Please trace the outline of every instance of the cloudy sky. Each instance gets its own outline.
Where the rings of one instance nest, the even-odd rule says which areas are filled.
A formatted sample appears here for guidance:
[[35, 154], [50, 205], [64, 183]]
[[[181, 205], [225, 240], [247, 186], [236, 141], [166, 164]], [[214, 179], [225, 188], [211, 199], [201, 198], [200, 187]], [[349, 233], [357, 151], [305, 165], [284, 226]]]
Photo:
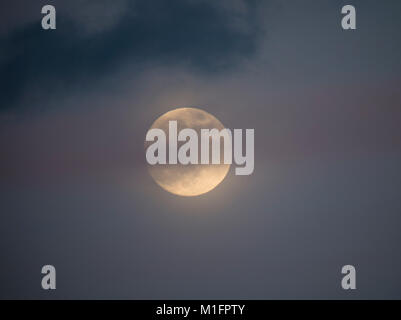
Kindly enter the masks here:
[[[41, 28], [41, 8], [50, 1], [4, 0], [0, 3], [0, 298], [21, 298], [236, 299], [306, 299], [401, 298], [400, 228], [401, 224], [401, 72], [400, 1], [333, 0], [278, 1], [212, 0], [163, 1], [93, 0], [51, 1], [57, 11], [57, 30], [46, 31]], [[169, 194], [158, 186], [147, 172], [144, 145], [146, 131], [157, 117], [175, 107], [197, 106], [216, 116], [227, 128], [255, 128], [255, 170], [252, 176], [235, 176], [233, 170], [216, 189], [200, 197], [186, 198]], [[341, 28], [341, 6], [351, 3], [357, 8], [357, 30], [345, 31]], [[49, 292], [41, 289], [41, 266], [53, 264], [57, 271], [57, 290]], [[341, 266], [353, 264], [357, 271], [357, 291], [341, 290]]]

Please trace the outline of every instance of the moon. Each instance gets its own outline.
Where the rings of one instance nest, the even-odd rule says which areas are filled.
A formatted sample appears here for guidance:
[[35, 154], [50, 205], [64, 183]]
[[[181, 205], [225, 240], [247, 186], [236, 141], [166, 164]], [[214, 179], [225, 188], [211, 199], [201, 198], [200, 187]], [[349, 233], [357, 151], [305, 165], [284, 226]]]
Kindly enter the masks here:
[[[187, 165], [177, 164], [171, 165], [167, 164], [163, 165], [159, 164], [153, 165], [148, 165], [148, 169], [151, 176], [158, 185], [167, 191], [176, 195], [188, 197], [204, 194], [212, 190], [222, 182], [229, 171], [230, 164], [191, 164]], [[201, 129], [211, 129], [215, 128], [219, 130], [225, 129], [223, 125], [216, 117], [205, 111], [197, 108], [179, 108], [168, 112], [159, 117], [152, 125], [150, 129], [156, 128], [164, 130], [166, 134], [166, 148], [168, 151], [168, 129], [170, 120], [176, 120], [178, 132], [185, 128], [192, 128], [200, 135]], [[145, 141], [145, 148], [150, 144]], [[182, 145], [179, 142], [178, 148]]]

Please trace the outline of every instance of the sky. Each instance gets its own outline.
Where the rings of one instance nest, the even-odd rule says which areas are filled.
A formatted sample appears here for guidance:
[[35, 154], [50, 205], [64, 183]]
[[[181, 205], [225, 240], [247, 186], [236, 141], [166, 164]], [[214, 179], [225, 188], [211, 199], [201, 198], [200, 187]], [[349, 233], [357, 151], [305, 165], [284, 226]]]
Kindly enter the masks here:
[[[401, 199], [401, 76], [400, 1], [340, 0], [277, 1], [211, 0], [165, 1], [91, 0], [51, 1], [57, 12], [57, 30], [41, 29], [41, 9], [48, 1], [2, 0], [0, 9], [0, 299], [401, 299], [401, 258], [400, 253]], [[173, 195], [160, 188], [147, 171], [144, 144], [146, 132], [160, 115], [176, 107], [200, 107], [215, 116], [228, 128], [255, 128], [255, 170], [251, 176], [235, 176], [233, 166], [223, 182], [211, 192], [190, 198]], [[47, 264], [55, 265], [57, 273], [57, 290], [47, 292], [41, 288], [41, 267]], [[357, 30], [341, 29], [341, 7], [347, 4], [355, 5], [357, 15]], [[348, 264], [354, 265], [357, 273], [357, 290], [341, 289], [341, 267]]]

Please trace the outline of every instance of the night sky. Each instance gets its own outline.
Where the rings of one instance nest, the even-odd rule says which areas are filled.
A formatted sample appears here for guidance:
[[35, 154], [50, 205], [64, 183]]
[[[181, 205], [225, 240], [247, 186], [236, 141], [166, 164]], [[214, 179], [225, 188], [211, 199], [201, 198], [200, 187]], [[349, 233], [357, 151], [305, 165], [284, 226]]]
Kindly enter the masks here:
[[[189, 0], [185, 1], [127, 0], [75, 0], [65, 1], [1, 0], [0, 8], [0, 299], [280, 299], [401, 299], [401, 0], [305, 0], [301, 1]], [[180, 197], [166, 192], [153, 181], [147, 170], [144, 146], [146, 132], [158, 116], [174, 108], [197, 106], [215, 116], [228, 128], [255, 128], [255, 170], [251, 176], [235, 176], [233, 165], [225, 180], [213, 191], [197, 197]], [[46, 291], [41, 288], [41, 267], [47, 264], [55, 265], [57, 272], [57, 289]], [[355, 5], [357, 14], [357, 29], [345, 31], [341, 28], [341, 7], [347, 4]], [[341, 267], [348, 264], [356, 266], [357, 290], [341, 289]], [[43, 30], [41, 9], [44, 4], [53, 4], [57, 11], [57, 30]]]

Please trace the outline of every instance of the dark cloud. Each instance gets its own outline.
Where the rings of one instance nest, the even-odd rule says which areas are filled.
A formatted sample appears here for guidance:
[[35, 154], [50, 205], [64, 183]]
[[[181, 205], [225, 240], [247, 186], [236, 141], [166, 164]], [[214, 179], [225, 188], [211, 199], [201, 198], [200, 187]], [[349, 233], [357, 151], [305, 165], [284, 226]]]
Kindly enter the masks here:
[[[151, 64], [163, 65], [183, 64], [202, 72], [211, 72], [220, 71], [233, 66], [242, 58], [255, 52], [261, 31], [257, 14], [258, 3], [254, 1], [246, 2], [236, 1], [242, 5], [229, 10], [223, 5], [216, 5], [211, 1], [138, 1], [120, 4], [120, 10], [116, 10], [107, 16], [106, 6], [93, 6], [95, 16], [100, 9], [103, 19], [94, 20], [91, 16], [91, 6], [87, 7], [88, 1], [73, 2], [57, 6], [57, 31], [43, 31], [40, 26], [40, 7], [29, 6], [30, 10], [38, 10], [37, 21], [31, 22], [32, 18], [28, 19], [26, 24], [12, 30], [0, 40], [4, 49], [0, 62], [0, 86], [2, 90], [0, 105], [3, 110], [15, 109], [28, 86], [40, 84], [42, 90], [52, 91], [56, 82], [60, 87], [80, 86], [106, 76], [126, 63], [137, 66], [139, 72], [143, 66]], [[77, 8], [75, 16], [73, 8]], [[35, 105], [31, 100], [31, 108]], [[5, 11], [3, 15], [11, 13]]]

